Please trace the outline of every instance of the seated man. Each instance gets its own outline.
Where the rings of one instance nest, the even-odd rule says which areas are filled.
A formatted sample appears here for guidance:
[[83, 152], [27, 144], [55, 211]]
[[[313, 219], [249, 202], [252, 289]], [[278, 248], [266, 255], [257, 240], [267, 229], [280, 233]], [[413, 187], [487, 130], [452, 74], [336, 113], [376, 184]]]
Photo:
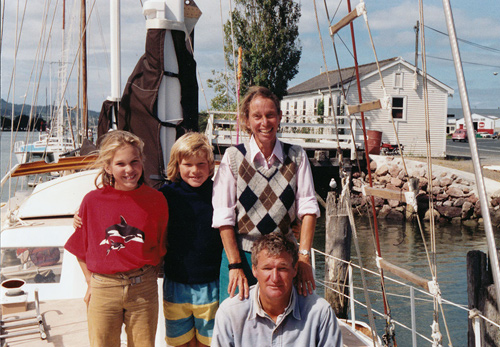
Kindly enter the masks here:
[[328, 302], [314, 293], [305, 297], [298, 294], [293, 284], [293, 280], [297, 272], [297, 266], [298, 256], [296, 243], [279, 232], [275, 232], [259, 238], [252, 247], [252, 271], [258, 282], [255, 286], [251, 287], [248, 299], [242, 301], [237, 297], [226, 299], [221, 305], [216, 315], [212, 342], [212, 346], [287, 346], [315, 346], [342, 347], [341, 331], [334, 313]]

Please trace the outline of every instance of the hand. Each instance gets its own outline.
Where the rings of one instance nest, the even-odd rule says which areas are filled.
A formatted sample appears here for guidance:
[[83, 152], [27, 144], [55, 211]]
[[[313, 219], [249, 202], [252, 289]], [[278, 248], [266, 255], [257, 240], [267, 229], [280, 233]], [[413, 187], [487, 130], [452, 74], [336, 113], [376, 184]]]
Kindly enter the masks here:
[[91, 294], [91, 287], [90, 283], [88, 283], [88, 287], [86, 293], [84, 297], [84, 301], [86, 304], [87, 308], [88, 308], [90, 300]]
[[[298, 268], [296, 286], [299, 294], [306, 296], [313, 293], [316, 288], [315, 280], [314, 279], [312, 267], [308, 258], [310, 257], [307, 256], [299, 255]], [[307, 258], [306, 260], [301, 258]]]
[[242, 269], [233, 269], [229, 271], [229, 279], [228, 292], [231, 298], [235, 296], [236, 288], [239, 288], [239, 299], [242, 300], [248, 298], [249, 294], [249, 290], [248, 281]]
[[82, 221], [81, 216], [80, 218], [77, 210], [74, 215], [73, 221], [73, 225], [74, 229], [81, 228], [83, 224]]

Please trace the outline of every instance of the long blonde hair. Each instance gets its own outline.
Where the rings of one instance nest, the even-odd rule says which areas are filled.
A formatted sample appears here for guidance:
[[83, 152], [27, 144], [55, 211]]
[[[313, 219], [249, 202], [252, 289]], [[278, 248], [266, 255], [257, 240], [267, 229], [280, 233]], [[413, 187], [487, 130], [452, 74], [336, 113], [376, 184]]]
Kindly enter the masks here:
[[172, 147], [170, 154], [170, 159], [167, 168], [167, 178], [173, 182], [180, 182], [181, 180], [179, 166], [183, 159], [192, 157], [201, 156], [205, 157], [207, 159], [209, 166], [209, 176], [212, 177], [214, 172], [214, 160], [213, 149], [207, 137], [203, 134], [195, 132], [188, 132], [179, 138]]
[[[100, 168], [100, 171], [95, 180], [95, 185], [97, 188], [101, 188], [105, 186], [110, 186], [114, 187], [114, 177], [106, 172], [105, 168], [111, 164], [117, 150], [121, 149], [125, 146], [128, 145], [132, 146], [138, 150], [141, 162], [144, 163], [144, 152], [143, 154], [144, 142], [139, 137], [129, 132], [121, 130], [113, 130], [104, 135], [100, 143], [98, 158], [93, 166], [95, 168]], [[144, 168], [137, 184], [140, 185], [145, 182], [144, 175]], [[102, 178], [102, 186], [98, 184], [100, 178]]]

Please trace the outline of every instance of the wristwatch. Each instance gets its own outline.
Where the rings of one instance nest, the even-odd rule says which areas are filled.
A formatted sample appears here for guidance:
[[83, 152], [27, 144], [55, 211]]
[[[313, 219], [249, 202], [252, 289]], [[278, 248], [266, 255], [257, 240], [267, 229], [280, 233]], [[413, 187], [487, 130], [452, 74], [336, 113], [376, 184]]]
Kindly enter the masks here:
[[298, 253], [299, 255], [303, 255], [310, 256], [311, 254], [309, 250], [301, 249], [303, 250], [299, 250]]

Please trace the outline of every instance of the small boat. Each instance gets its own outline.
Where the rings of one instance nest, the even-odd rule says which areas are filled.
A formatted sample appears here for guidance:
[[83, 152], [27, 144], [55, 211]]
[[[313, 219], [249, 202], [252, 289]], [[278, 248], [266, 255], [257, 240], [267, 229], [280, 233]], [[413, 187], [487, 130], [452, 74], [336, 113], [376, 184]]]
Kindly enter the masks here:
[[49, 161], [56, 161], [61, 156], [75, 149], [75, 143], [71, 138], [67, 137], [50, 136], [48, 132], [39, 133], [39, 139], [35, 142], [26, 144], [24, 141], [16, 141], [14, 145], [14, 153], [16, 156], [18, 163], [24, 163], [39, 160], [46, 158]]

